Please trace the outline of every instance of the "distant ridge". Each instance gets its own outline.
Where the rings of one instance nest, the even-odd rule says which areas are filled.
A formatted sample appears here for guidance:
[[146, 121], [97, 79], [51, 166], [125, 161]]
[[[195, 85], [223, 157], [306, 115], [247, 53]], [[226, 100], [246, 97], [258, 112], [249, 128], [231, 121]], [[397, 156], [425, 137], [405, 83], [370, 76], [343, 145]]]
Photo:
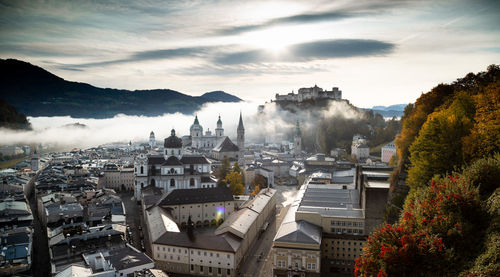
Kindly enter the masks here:
[[168, 89], [136, 90], [132, 91], [128, 90], [95, 87], [89, 84], [67, 81], [39, 67], [26, 62], [13, 59], [0, 59], [0, 70], [1, 96], [8, 103], [16, 107], [19, 112], [31, 116], [66, 116], [90, 118], [109, 118], [118, 114], [156, 116], [166, 113], [173, 113], [178, 112], [186, 114], [191, 114], [200, 108], [203, 104], [213, 102], [238, 102], [243, 100], [235, 96], [221, 91], [208, 92], [200, 96], [190, 96], [177, 91]]

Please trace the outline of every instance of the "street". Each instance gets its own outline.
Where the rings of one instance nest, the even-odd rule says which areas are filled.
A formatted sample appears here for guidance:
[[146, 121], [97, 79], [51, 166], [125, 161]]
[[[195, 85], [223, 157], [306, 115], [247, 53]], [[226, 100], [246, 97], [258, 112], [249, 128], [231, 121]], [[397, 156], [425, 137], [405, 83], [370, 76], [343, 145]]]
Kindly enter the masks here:
[[[295, 196], [297, 191], [295, 187], [281, 186], [275, 186], [274, 188], [278, 190], [278, 194], [276, 216], [270, 218], [267, 230], [258, 237], [252, 247], [245, 256], [239, 270], [239, 276], [258, 276], [267, 277], [272, 276], [272, 255], [271, 251], [272, 247], [272, 242], [287, 211], [291, 202]], [[282, 204], [288, 205], [282, 209]], [[262, 259], [260, 257], [262, 253]]]

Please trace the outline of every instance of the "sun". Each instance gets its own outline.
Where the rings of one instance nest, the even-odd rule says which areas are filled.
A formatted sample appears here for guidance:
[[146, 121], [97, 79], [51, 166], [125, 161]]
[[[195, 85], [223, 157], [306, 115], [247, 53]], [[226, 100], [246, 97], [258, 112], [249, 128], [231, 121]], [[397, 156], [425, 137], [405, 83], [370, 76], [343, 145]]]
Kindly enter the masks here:
[[294, 33], [294, 29], [285, 27], [276, 27], [247, 33], [241, 36], [240, 39], [241, 43], [248, 46], [260, 49], [263, 49], [273, 53], [277, 54], [285, 52], [287, 47], [298, 42], [301, 39], [299, 34]]

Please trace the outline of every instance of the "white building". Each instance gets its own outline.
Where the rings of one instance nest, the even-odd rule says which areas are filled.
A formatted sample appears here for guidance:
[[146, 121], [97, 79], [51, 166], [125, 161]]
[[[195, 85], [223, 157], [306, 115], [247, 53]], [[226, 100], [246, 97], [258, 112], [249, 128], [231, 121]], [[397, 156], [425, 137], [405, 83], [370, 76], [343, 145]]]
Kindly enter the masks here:
[[294, 94], [294, 92], [284, 95], [276, 94], [276, 102], [284, 101], [299, 102], [299, 103], [308, 100], [317, 100], [328, 99], [341, 100], [342, 96], [342, 92], [337, 87], [333, 87], [331, 91], [327, 91], [320, 88], [315, 85], [314, 87], [306, 88], [300, 88], [297, 94]]
[[209, 129], [203, 134], [203, 127], [199, 123], [198, 119], [196, 114], [194, 122], [190, 128], [190, 143], [191, 147], [196, 149], [203, 150], [209, 150], [215, 147], [218, 143], [224, 139], [224, 130], [222, 127], [222, 123], [220, 115], [217, 122], [217, 127], [214, 135]]
[[255, 198], [243, 204], [241, 208], [230, 215], [217, 229], [209, 228], [191, 228], [181, 231], [166, 210], [162, 209], [162, 215], [156, 220], [152, 218], [147, 218], [148, 224], [153, 223], [160, 232], [151, 232], [153, 258], [156, 263], [157, 268], [170, 272], [198, 276], [237, 276], [237, 270], [244, 259], [245, 254], [255, 241], [264, 224], [268, 221], [270, 217], [275, 215], [276, 199], [276, 190], [270, 189], [264, 189]]
[[183, 149], [182, 140], [175, 135], [175, 130], [172, 129], [171, 136], [165, 139], [164, 146], [163, 155], [159, 156], [155, 155], [148, 155], [141, 153], [136, 157], [134, 166], [135, 178], [135, 197], [138, 201], [141, 197], [141, 189], [149, 185], [155, 186], [163, 189], [165, 193], [175, 189], [207, 188], [216, 186], [216, 180], [211, 177], [211, 164], [203, 155], [184, 155]]
[[392, 156], [396, 155], [396, 147], [393, 142], [391, 142], [381, 148], [381, 161], [387, 163], [389, 162]]
[[151, 131], [149, 139], [149, 146], [152, 148], [156, 147], [155, 135], [153, 131]]

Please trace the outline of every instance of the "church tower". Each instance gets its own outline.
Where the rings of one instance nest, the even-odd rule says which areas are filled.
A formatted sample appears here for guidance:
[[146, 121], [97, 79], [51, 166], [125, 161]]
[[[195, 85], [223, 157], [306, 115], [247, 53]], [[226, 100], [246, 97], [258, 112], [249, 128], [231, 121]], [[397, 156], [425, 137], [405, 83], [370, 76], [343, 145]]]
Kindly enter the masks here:
[[297, 119], [296, 126], [296, 127], [294, 135], [294, 153], [295, 155], [299, 155], [300, 154], [302, 150], [301, 133], [299, 122]]
[[155, 139], [155, 135], [153, 131], [151, 131], [149, 139], [149, 144], [151, 148], [154, 148], [156, 145]]
[[224, 129], [222, 127], [222, 123], [220, 115], [219, 115], [217, 123], [217, 128], [215, 130], [216, 137], [220, 137], [224, 136]]
[[203, 128], [199, 123], [197, 116], [196, 114], [194, 122], [191, 126], [190, 129], [191, 143], [194, 148], [198, 148], [201, 147], [201, 137], [203, 137]]
[[244, 134], [245, 132], [242, 119], [242, 115], [240, 111], [239, 123], [237, 129], [237, 145], [240, 151], [243, 151], [244, 149]]

